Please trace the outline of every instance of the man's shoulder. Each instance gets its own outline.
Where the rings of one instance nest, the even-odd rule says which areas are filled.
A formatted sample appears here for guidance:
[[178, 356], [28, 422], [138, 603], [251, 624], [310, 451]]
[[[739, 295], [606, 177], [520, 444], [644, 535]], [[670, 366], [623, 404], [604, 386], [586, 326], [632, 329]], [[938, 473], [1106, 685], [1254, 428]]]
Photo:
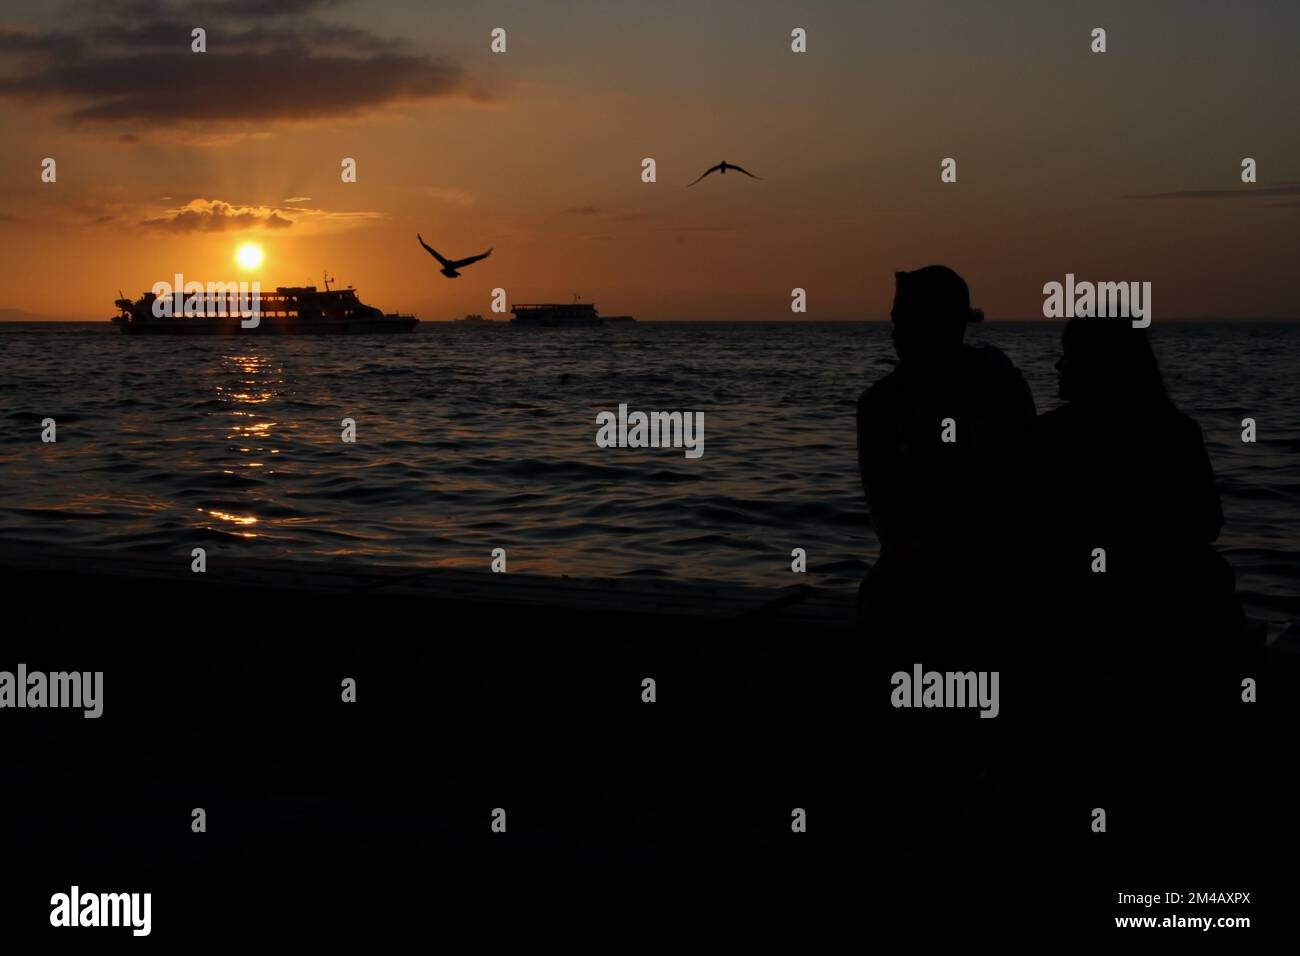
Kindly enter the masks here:
[[876, 409], [893, 404], [899, 389], [900, 378], [898, 369], [895, 369], [866, 388], [858, 397], [857, 406], [859, 416]]
[[964, 372], [967, 385], [976, 390], [982, 400], [1001, 407], [1026, 408], [1031, 415], [1033, 411], [1033, 398], [1027, 382], [1022, 372], [1002, 350], [990, 345], [968, 347]]
[[996, 375], [1009, 375], [1020, 376], [1020, 371], [1011, 359], [998, 347], [987, 344], [963, 345], [963, 357], [967, 365], [975, 368], [982, 373]]

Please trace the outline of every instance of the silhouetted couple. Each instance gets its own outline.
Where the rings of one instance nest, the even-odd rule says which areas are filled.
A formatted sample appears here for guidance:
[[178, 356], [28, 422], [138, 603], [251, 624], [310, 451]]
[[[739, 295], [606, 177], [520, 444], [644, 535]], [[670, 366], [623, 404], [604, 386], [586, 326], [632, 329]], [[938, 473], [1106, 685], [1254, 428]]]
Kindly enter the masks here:
[[1131, 647], [1137, 634], [1145, 645], [1232, 644], [1244, 628], [1230, 566], [1210, 548], [1222, 525], [1220, 501], [1199, 427], [1171, 403], [1145, 332], [1124, 319], [1076, 318], [1065, 327], [1059, 369], [1062, 407], [1036, 417], [1033, 398], [1021, 373], [999, 349], [964, 344], [966, 325], [983, 317], [971, 307], [966, 282], [947, 267], [934, 266], [899, 274], [892, 316], [898, 367], [863, 393], [858, 404], [858, 449], [861, 478], [882, 554], [863, 582], [858, 609], [869, 634], [910, 640], [940, 635], [961, 641], [989, 632], [1036, 634], [1045, 643], [1064, 636], [1087, 637], [1093, 649], [1111, 639]]

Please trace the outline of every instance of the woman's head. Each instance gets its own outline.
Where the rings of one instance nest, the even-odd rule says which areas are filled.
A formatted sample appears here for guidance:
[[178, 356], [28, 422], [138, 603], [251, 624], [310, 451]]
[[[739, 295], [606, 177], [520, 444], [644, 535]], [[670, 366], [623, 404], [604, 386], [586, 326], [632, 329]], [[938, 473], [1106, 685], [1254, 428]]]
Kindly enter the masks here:
[[1130, 321], [1116, 318], [1080, 317], [1067, 322], [1062, 338], [1063, 356], [1057, 363], [1060, 398], [1072, 403], [1094, 405], [1126, 405], [1136, 409], [1169, 403], [1160, 370], [1145, 329], [1133, 327]]

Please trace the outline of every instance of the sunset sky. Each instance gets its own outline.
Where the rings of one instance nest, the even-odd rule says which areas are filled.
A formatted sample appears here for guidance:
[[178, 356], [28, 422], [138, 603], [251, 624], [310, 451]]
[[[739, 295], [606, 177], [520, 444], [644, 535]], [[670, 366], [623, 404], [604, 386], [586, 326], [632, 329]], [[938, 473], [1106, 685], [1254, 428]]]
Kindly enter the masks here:
[[[1300, 4], [1189, 2], [719, 2], [712, 0], [523, 2], [236, 0], [18, 4], [0, 6], [0, 306], [58, 318], [108, 319], [119, 289], [133, 296], [178, 272], [203, 282], [258, 278], [264, 286], [317, 283], [325, 270], [370, 304], [436, 321], [489, 310], [490, 289], [503, 286], [511, 302], [568, 300], [575, 291], [604, 311], [647, 319], [788, 319], [791, 288], [808, 290], [808, 319], [886, 319], [895, 271], [941, 262], [960, 270], [991, 319], [1041, 316], [1043, 283], [1064, 278], [1152, 281], [1154, 317], [1294, 317], [1300, 314], [1300, 70], [1295, 53]], [[446, 256], [467, 257], [494, 246], [494, 255], [449, 281], [416, 242], [417, 232]], [[689, 190], [685, 185], [723, 158], [765, 178], [714, 175]], [[236, 265], [235, 250], [251, 240], [265, 251], [264, 264], [249, 272]], [[1241, 158], [1257, 159], [1259, 183], [1241, 184]], [[1105, 27], [1109, 52], [1090, 53], [1090, 30]], [[208, 53], [189, 52], [193, 27], [206, 28]], [[807, 29], [808, 53], [791, 53], [790, 30]], [[508, 53], [489, 51], [492, 28], [507, 30]], [[956, 158], [958, 182], [940, 183], [942, 158]], [[658, 183], [641, 182], [641, 158], [656, 158]], [[358, 182], [340, 182], [342, 158], [357, 159]], [[43, 158], [57, 160], [58, 183], [40, 181]]]

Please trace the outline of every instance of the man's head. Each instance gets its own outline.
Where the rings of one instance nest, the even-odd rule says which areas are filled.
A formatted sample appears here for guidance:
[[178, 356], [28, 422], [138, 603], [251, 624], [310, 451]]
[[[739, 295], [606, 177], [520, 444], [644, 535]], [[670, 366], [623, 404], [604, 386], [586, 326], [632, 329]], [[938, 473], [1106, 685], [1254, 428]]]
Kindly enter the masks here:
[[961, 344], [967, 322], [980, 320], [983, 314], [970, 308], [968, 284], [955, 272], [944, 266], [928, 266], [914, 272], [896, 272], [896, 294], [891, 315], [893, 322], [893, 339], [899, 358], [903, 360], [941, 353], [955, 348]]

